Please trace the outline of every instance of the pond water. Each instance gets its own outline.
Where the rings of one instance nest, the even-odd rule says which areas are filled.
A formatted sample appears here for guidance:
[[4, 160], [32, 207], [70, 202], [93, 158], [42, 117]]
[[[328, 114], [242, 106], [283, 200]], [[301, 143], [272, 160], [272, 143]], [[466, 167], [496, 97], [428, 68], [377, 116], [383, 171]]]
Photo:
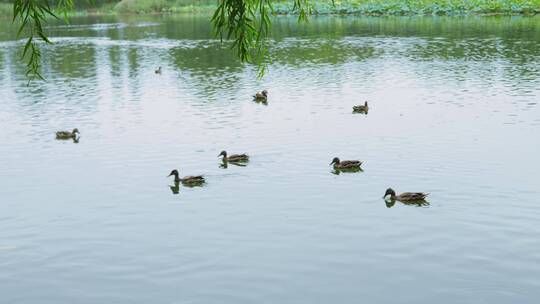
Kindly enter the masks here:
[[[266, 76], [258, 81], [256, 67], [239, 63], [227, 44], [213, 38], [208, 16], [74, 17], [70, 25], [54, 24], [47, 28], [55, 44], [43, 47], [43, 75], [48, 81], [27, 83], [24, 65], [18, 60], [25, 41], [15, 39], [16, 29], [7, 19], [0, 22], [0, 293], [5, 303], [354, 303], [536, 303], [540, 295], [540, 138], [540, 18], [389, 18], [319, 17], [299, 26], [294, 17], [276, 17], [269, 47], [270, 62]], [[398, 191], [430, 191], [427, 205], [386, 204], [381, 198], [388, 186]], [[203, 187], [173, 189], [168, 173], [176, 167], [181, 175], [204, 174], [208, 183]], [[363, 172], [335, 174], [329, 164], [333, 157], [364, 160]], [[217, 155], [224, 149], [232, 153], [249, 153], [249, 165], [221, 167]], [[78, 127], [81, 141], [56, 141], [53, 132]], [[268, 105], [253, 102], [250, 96], [261, 89], [269, 89]], [[351, 107], [369, 101], [369, 115], [352, 114]], [[159, 65], [164, 69], [161, 76], [153, 72]]]

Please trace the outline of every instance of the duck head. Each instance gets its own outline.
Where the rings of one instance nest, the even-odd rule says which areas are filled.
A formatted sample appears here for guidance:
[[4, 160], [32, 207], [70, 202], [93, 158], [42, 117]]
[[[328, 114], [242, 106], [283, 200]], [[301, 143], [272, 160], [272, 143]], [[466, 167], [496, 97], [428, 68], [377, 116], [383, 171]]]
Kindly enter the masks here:
[[384, 196], [382, 197], [385, 198], [389, 195], [391, 196], [389, 197], [395, 197], [396, 195], [395, 191], [391, 188], [388, 188], [386, 191]]
[[175, 176], [176, 179], [179, 175], [179, 173], [175, 168], [174, 171], [173, 169], [167, 177], [174, 176]]
[[266, 90], [264, 90], [261, 92], [263, 96], [264, 95], [266, 98], [268, 94], [268, 91]]
[[334, 157], [331, 163], [329, 164], [331, 165], [335, 164], [339, 164], [340, 163], [340, 159], [338, 157]]
[[74, 128], [72, 132], [72, 134], [78, 134], [79, 136], [80, 133], [78, 129], [76, 128]]
[[365, 101], [364, 106], [367, 107], [368, 107], [368, 103], [369, 102]]
[[224, 156], [222, 157], [227, 158], [227, 153], [224, 149], [218, 156], [219, 157]]

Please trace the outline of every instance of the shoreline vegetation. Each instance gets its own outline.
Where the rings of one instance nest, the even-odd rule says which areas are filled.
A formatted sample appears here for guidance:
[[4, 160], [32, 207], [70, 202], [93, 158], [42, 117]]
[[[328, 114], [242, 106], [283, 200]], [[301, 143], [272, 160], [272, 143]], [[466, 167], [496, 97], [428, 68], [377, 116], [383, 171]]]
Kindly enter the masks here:
[[[540, 14], [540, 0], [343, 0], [335, 0], [334, 5], [331, 0], [310, 0], [310, 15], [358, 15], [381, 16], [417, 16], [422, 15], [435, 16], [492, 15], [533, 15]], [[103, 15], [126, 14], [164, 14], [187, 13], [212, 13], [217, 7], [217, 0], [127, 0], [117, 1], [111, 0], [98, 4], [101, 1], [94, 1], [94, 6], [76, 7], [69, 15]], [[272, 1], [274, 15], [295, 15], [294, 2], [290, 0]], [[12, 1], [0, 0], [0, 16], [13, 16], [13, 6]]]

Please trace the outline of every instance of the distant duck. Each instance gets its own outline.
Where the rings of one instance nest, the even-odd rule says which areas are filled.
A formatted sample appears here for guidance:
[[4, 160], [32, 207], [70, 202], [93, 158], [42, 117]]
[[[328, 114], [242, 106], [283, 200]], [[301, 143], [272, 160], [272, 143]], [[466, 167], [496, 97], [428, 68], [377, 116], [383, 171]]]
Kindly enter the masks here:
[[419, 201], [423, 201], [429, 194], [430, 193], [416, 192], [406, 192], [396, 195], [395, 191], [393, 189], [389, 188], [388, 188], [385, 193], [386, 194], [382, 197], [386, 199], [388, 196], [391, 200], [395, 200], [403, 202]]
[[353, 112], [362, 113], [367, 113], [369, 110], [368, 103], [369, 102], [365, 101], [364, 105], [361, 105], [353, 106]]
[[162, 72], [162, 68], [160, 65], [156, 71], [155, 69], [155, 74], [161, 74]]
[[218, 156], [219, 157], [223, 156], [222, 160], [225, 162], [232, 162], [230, 163], [239, 162], [245, 162], [249, 161], [249, 156], [246, 154], [238, 154], [228, 155], [226, 151], [222, 151]]
[[71, 132], [69, 131], [60, 131], [56, 132], [56, 139], [61, 139], [63, 140], [68, 139], [72, 139], [76, 140], [77, 138], [80, 134], [79, 130], [76, 128], [74, 128]]
[[175, 169], [171, 171], [171, 173], [167, 176], [174, 176], [174, 182], [176, 183], [181, 182], [185, 185], [199, 185], [205, 183], [205, 179], [202, 175], [196, 176], [188, 176], [181, 178], [179, 176], [179, 172]]
[[337, 157], [335, 157], [329, 165], [333, 165], [334, 169], [342, 169], [340, 170], [347, 169], [359, 169], [362, 164], [362, 162], [358, 160], [346, 160], [342, 161]]
[[262, 90], [264, 91], [258, 92], [253, 96], [253, 97], [255, 101], [266, 102], [267, 100], [268, 95], [268, 91], [266, 90]]

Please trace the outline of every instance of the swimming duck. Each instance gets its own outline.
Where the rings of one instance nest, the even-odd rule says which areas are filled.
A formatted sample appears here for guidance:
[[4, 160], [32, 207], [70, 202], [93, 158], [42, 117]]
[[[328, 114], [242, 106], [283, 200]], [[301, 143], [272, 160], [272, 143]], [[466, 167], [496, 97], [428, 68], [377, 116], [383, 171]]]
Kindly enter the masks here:
[[266, 102], [267, 100], [268, 95], [268, 91], [266, 90], [262, 90], [264, 91], [258, 92], [253, 96], [253, 97], [255, 101], [259, 101]]
[[341, 160], [337, 157], [335, 157], [330, 164], [334, 166], [334, 169], [360, 169], [362, 162], [358, 160], [349, 160], [339, 161]]
[[403, 202], [420, 201], [425, 200], [425, 199], [429, 194], [430, 193], [416, 192], [406, 192], [396, 195], [395, 191], [393, 189], [389, 188], [388, 188], [385, 193], [386, 194], [382, 197], [386, 199], [389, 195], [391, 200], [395, 200]]
[[196, 176], [188, 176], [181, 178], [179, 176], [179, 172], [175, 169], [171, 171], [171, 172], [168, 176], [168, 177], [172, 175], [174, 176], [174, 182], [176, 183], [181, 182], [186, 185], [195, 185], [204, 183], [205, 181], [204, 177], [202, 175]]
[[71, 131], [60, 131], [56, 132], [56, 139], [76, 139], [78, 135], [80, 135], [79, 129], [75, 128], [70, 132]]
[[353, 110], [354, 112], [367, 113], [369, 109], [367, 100], [364, 104], [365, 105], [361, 105], [353, 106]]
[[161, 74], [162, 72], [162, 68], [160, 65], [156, 71], [155, 69], [155, 74]]
[[218, 156], [219, 157], [223, 156], [223, 158], [222, 158], [224, 162], [245, 162], [249, 161], [249, 156], [246, 154], [235, 154], [228, 156], [226, 151], [222, 151]]

